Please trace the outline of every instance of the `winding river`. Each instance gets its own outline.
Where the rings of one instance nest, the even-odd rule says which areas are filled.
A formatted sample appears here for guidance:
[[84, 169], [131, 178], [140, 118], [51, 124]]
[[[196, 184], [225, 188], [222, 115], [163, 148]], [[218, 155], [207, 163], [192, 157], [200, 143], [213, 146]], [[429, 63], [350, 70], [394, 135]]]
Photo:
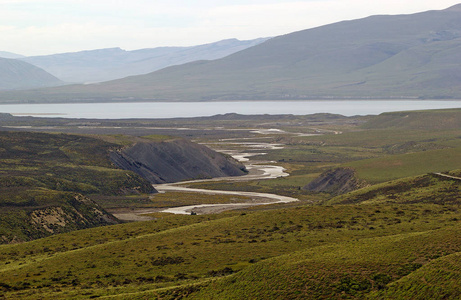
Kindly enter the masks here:
[[[153, 185], [160, 192], [187, 192], [218, 195], [237, 195], [252, 198], [252, 202], [224, 204], [207, 204], [183, 206], [165, 209], [160, 212], [179, 214], [199, 214], [216, 213], [221, 211], [254, 206], [259, 205], [263, 205], [279, 203], [286, 203], [298, 201], [298, 199], [290, 197], [273, 194], [252, 192], [213, 190], [199, 189], [184, 187], [182, 185], [199, 182], [224, 181], [241, 181], [269, 179], [288, 176], [283, 167], [254, 162], [250, 162], [249, 157], [258, 155], [262, 155], [266, 153], [247, 153], [234, 150], [219, 150], [219, 152], [230, 155], [240, 162], [245, 163], [246, 168], [249, 170], [249, 174], [243, 176], [233, 177], [224, 177], [202, 180], [198, 180], [183, 182]], [[242, 144], [251, 149], [283, 149], [283, 145], [279, 144], [263, 143], [254, 143], [237, 143], [242, 146]], [[227, 141], [218, 143], [223, 145], [235, 144], [232, 142]]]

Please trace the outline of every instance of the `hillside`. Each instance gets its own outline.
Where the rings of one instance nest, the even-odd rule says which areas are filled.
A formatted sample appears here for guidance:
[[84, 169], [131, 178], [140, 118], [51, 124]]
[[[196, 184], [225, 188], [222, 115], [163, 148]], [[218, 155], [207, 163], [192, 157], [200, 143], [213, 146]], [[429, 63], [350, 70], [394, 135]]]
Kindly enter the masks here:
[[217, 42], [208, 44], [189, 47], [163, 47], [128, 51], [117, 48], [103, 49], [39, 56], [25, 57], [21, 59], [41, 68], [66, 82], [73, 83], [83, 83], [107, 81], [135, 75], [145, 74], [174, 65], [182, 64], [198, 60], [211, 60], [218, 59], [261, 43], [268, 39], [264, 38], [254, 40], [242, 41], [235, 39], [224, 40]]
[[323, 173], [318, 177], [302, 188], [310, 192], [320, 193], [341, 194], [345, 193], [350, 192], [366, 185], [366, 183], [362, 183], [356, 177], [355, 171], [353, 169], [345, 168], [339, 168], [327, 171]]
[[0, 243], [19, 242], [78, 229], [117, 223], [119, 221], [102, 208], [124, 207], [132, 205], [142, 206], [152, 204], [148, 197], [157, 191], [150, 184], [216, 177], [245, 175], [247, 171], [244, 166], [233, 159], [201, 145], [182, 139], [174, 139], [163, 137], [152, 137], [144, 138], [124, 136], [103, 136], [93, 137], [74, 135], [0, 131], [0, 239]]
[[43, 70], [28, 63], [13, 59], [0, 58], [0, 90], [7, 90], [24, 89], [40, 87], [54, 86], [62, 84], [60, 80]]
[[152, 183], [169, 183], [187, 180], [231, 176], [239, 176], [247, 173], [244, 165], [229, 157], [225, 156], [210, 149], [205, 146], [190, 142], [183, 139], [174, 139], [160, 142], [140, 142], [118, 151], [114, 151], [110, 153], [111, 160], [120, 168], [133, 171]]
[[422, 111], [400, 112], [383, 113], [371, 119], [361, 127], [367, 129], [384, 129], [397, 128], [411, 130], [433, 130], [456, 129], [461, 128], [461, 119], [460, 117], [461, 109], [452, 109], [448, 110], [438, 110]]
[[149, 194], [155, 191], [149, 183], [134, 173], [114, 168], [109, 159], [108, 151], [118, 146], [92, 138], [73, 135], [18, 132], [7, 132], [1, 131], [0, 139], [0, 243], [20, 242], [79, 229], [118, 223], [119, 221], [91, 199], [96, 195], [108, 195], [121, 200], [127, 195]]
[[[352, 298], [361, 299], [382, 292], [398, 293], [396, 298], [404, 298], [415, 290], [402, 290], [399, 286], [425, 277], [431, 283], [426, 286], [426, 293], [435, 293], [442, 287], [445, 299], [456, 299], [459, 288], [459, 261], [454, 260], [461, 250], [459, 200], [454, 203], [437, 204], [431, 203], [322, 206], [305, 206], [265, 211], [251, 211], [203, 216], [161, 216], [158, 220], [97, 228], [64, 234], [24, 244], [0, 246], [0, 290], [7, 299], [66, 298], [92, 298], [105, 296], [116, 299], [149, 299], [154, 298], [179, 299], [317, 299], [321, 298], [336, 299]], [[446, 274], [438, 284], [436, 268]]]
[[[0, 132], [0, 236], [4, 243], [23, 243], [0, 245], [0, 298], [11, 299], [225, 299], [417, 299], [438, 298], [458, 300], [460, 295], [461, 211], [461, 159], [461, 135], [457, 121], [460, 111], [455, 109], [383, 114], [379, 116], [351, 117], [323, 114], [308, 116], [244, 116], [232, 114], [203, 118], [160, 120], [80, 120], [1, 116], [2, 126], [13, 126], [16, 132]], [[148, 180], [159, 180], [153, 170], [162, 170], [162, 178], [188, 172], [184, 167], [211, 165], [220, 160], [217, 154], [180, 138], [174, 138], [166, 134], [176, 134], [213, 147], [253, 155], [248, 163], [250, 171], [257, 164], [283, 166], [291, 176], [271, 179], [199, 181], [184, 186], [233, 191], [253, 191], [296, 197], [300, 201], [249, 207], [233, 206], [236, 210], [202, 215], [175, 215], [162, 212], [165, 208], [204, 204], [234, 204], [254, 200], [240, 193], [230, 195], [204, 194], [185, 189], [147, 195], [141, 195], [141, 189], [152, 185], [133, 172], [115, 168], [108, 154], [114, 155], [134, 171], [146, 171]], [[144, 217], [143, 221], [101, 226], [87, 221], [103, 222], [101, 205], [118, 216], [125, 213]], [[83, 135], [33, 133], [20, 130], [72, 131]], [[306, 185], [315, 188], [308, 192], [301, 188]], [[80, 229], [79, 224], [95, 228]], [[209, 156], [215, 159], [205, 160], [201, 156]], [[440, 171], [448, 176], [430, 173]], [[78, 219], [78, 213], [89, 218]]]
[[461, 97], [461, 75], [459, 66], [461, 39], [461, 13], [459, 5], [445, 10], [431, 11], [409, 15], [379, 15], [357, 20], [346, 21], [276, 37], [263, 43], [215, 61], [199, 61], [163, 69], [146, 75], [136, 76], [95, 85], [75, 85], [52, 89], [30, 91], [26, 93], [2, 94], [1, 99], [8, 97], [17, 101], [86, 101], [177, 100], [184, 101], [188, 100], [283, 99], [342, 98], [451, 98]]
[[[426, 174], [423, 175], [396, 180], [375, 185], [357, 190], [344, 195], [335, 197], [327, 201], [328, 204], [350, 204], [354, 203], [367, 204], [399, 203], [400, 204], [427, 203], [436, 203], [440, 205], [458, 203], [461, 201], [461, 181], [444, 177], [436, 174]], [[456, 170], [454, 174], [461, 174], [461, 170]]]
[[[118, 224], [121, 222], [89, 198], [77, 193], [50, 190], [42, 187], [30, 188], [20, 190], [11, 186], [7, 188], [3, 187], [1, 189], [2, 194], [0, 198], [0, 244], [11, 244], [19, 243], [62, 233], [88, 228]], [[2, 184], [5, 184], [5, 180], [2, 180]]]

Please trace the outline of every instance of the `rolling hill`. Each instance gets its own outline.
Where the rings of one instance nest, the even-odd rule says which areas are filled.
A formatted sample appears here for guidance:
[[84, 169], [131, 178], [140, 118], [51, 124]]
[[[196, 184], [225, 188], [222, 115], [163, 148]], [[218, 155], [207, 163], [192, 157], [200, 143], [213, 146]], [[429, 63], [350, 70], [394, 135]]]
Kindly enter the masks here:
[[461, 59], [461, 3], [448, 9], [407, 15], [379, 15], [351, 21], [345, 21], [276, 37], [258, 45], [214, 61], [198, 61], [178, 66], [170, 67], [151, 73], [93, 85], [73, 85], [51, 89], [35, 90], [24, 93], [3, 93], [0, 98], [8, 97], [17, 101], [58, 102], [75, 101], [121, 101], [144, 100], [189, 101], [267, 99], [358, 98], [461, 98], [461, 69], [459, 63]]
[[102, 49], [49, 55], [43, 56], [35, 56], [22, 58], [22, 60], [42, 68], [57, 77], [66, 82], [73, 83], [79, 83], [98, 82], [112, 80], [134, 75], [146, 74], [169, 66], [182, 64], [198, 60], [209, 60], [218, 59], [253, 46], [267, 40], [267, 38], [261, 38], [252, 40], [242, 41], [235, 39], [224, 40], [213, 43], [188, 47], [163, 47], [143, 49], [131, 51], [127, 51], [117, 48]]
[[0, 90], [7, 90], [24, 89], [50, 86], [54, 86], [62, 84], [62, 81], [52, 75], [41, 69], [28, 63], [14, 59], [0, 58]]

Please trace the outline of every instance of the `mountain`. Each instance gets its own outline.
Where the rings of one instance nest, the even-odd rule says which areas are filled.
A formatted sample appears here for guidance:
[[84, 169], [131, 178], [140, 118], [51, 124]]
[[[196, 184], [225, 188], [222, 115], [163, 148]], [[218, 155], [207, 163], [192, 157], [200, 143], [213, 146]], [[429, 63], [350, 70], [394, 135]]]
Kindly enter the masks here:
[[356, 20], [340, 22], [277, 37], [255, 46], [215, 61], [198, 61], [170, 67], [151, 73], [93, 85], [75, 85], [18, 94], [2, 94], [0, 98], [8, 97], [17, 101], [129, 101], [133, 100], [154, 101], [192, 101], [261, 99], [376, 98], [450, 98], [461, 97], [461, 4], [445, 10], [431, 11], [408, 15], [378, 15]]
[[5, 90], [22, 89], [51, 86], [54, 86], [62, 84], [60, 80], [43, 70], [28, 63], [13, 59], [0, 58], [0, 90]]
[[17, 54], [9, 52], [4, 51], [0, 51], [0, 58], [6, 58], [13, 59], [24, 58], [24, 56]]
[[267, 40], [267, 38], [261, 38], [253, 40], [242, 41], [235, 39], [230, 39], [203, 45], [188, 47], [164, 47], [127, 51], [117, 48], [102, 49], [42, 56], [24, 57], [22, 60], [42, 68], [64, 81], [74, 83], [79, 83], [98, 82], [112, 80], [134, 75], [145, 74], [170, 66], [187, 63], [198, 60], [211, 60], [221, 58], [231, 54], [253, 46]]

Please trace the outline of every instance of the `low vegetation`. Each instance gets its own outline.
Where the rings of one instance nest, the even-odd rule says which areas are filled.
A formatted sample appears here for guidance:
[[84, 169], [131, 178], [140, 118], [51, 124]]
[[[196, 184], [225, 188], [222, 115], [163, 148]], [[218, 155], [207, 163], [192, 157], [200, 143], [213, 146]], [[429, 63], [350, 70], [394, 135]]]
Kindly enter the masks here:
[[[329, 130], [343, 133], [317, 136], [294, 136], [290, 133], [265, 135], [264, 142], [284, 143], [284, 149], [264, 149], [268, 154], [256, 158], [275, 161], [286, 168], [292, 176], [267, 180], [226, 182], [218, 181], [189, 184], [206, 188], [268, 192], [298, 197], [301, 201], [287, 204], [266, 205], [209, 215], [172, 215], [158, 212], [150, 214], [155, 220], [98, 227], [68, 232], [59, 231], [57, 226], [47, 226], [58, 234], [23, 243], [0, 245], [0, 298], [11, 299], [87, 298], [127, 299], [460, 299], [461, 210], [461, 180], [433, 173], [438, 172], [461, 178], [460, 133], [451, 120], [436, 130], [428, 127], [413, 129], [419, 118], [432, 118], [417, 112], [408, 125], [402, 121], [397, 128], [386, 124], [392, 124], [391, 118], [401, 118], [400, 114], [386, 115], [374, 125], [350, 122], [317, 124], [316, 129]], [[179, 192], [157, 194], [150, 198], [127, 189], [120, 189], [119, 175], [132, 173], [114, 169], [103, 154], [106, 147], [127, 145], [140, 136], [107, 136], [96, 139], [81, 136], [22, 133], [17, 137], [28, 138], [39, 156], [32, 155], [24, 148], [15, 149], [21, 158], [4, 156], [0, 162], [2, 186], [2, 209], [8, 213], [20, 208], [25, 215], [32, 216], [35, 206], [49, 206], [53, 203], [62, 203], [63, 211], [72, 209], [75, 197], [89, 205], [91, 200], [78, 194], [88, 195], [104, 207], [132, 209], [139, 208], [159, 208], [207, 203], [229, 203], [247, 201], [244, 197], [194, 194]], [[353, 192], [326, 189], [315, 191], [301, 188], [331, 169], [347, 170], [346, 187], [350, 188], [350, 180], [360, 183]], [[20, 233], [33, 233], [33, 227], [21, 228], [21, 218], [5, 213], [0, 215], [0, 235], [11, 231], [20, 238]], [[205, 131], [194, 133], [188, 130], [188, 134], [210, 144], [224, 133], [215, 133], [206, 138]], [[260, 136], [240, 131], [237, 142], [261, 141]], [[50, 136], [49, 153], [36, 139]], [[85, 143], [92, 143], [91, 158], [87, 157]], [[96, 183], [96, 178], [86, 174], [91, 171], [101, 177], [101, 183]], [[284, 129], [298, 132], [301, 128], [285, 125]], [[13, 146], [4, 146], [2, 153], [10, 153]], [[66, 181], [58, 184], [46, 176]], [[244, 149], [243, 144], [237, 144], [234, 149]], [[252, 121], [244, 119], [245, 129]], [[14, 137], [3, 132], [3, 139]], [[48, 216], [57, 216], [55, 212], [48, 212]]]
[[[97, 228], [60, 235], [27, 243], [0, 247], [0, 275], [4, 293], [8, 297], [35, 298], [39, 294], [43, 297], [98, 296], [138, 292], [141, 299], [145, 295], [141, 290], [153, 290], [152, 294], [161, 293], [161, 288], [180, 286], [193, 290], [195, 285], [198, 299], [212, 298], [220, 291], [229, 298], [254, 297], [262, 295], [266, 298], [287, 296], [302, 298], [311, 295], [340, 298], [344, 295], [361, 295], [379, 290], [439, 258], [461, 251], [461, 240], [458, 236], [460, 216], [459, 202], [452, 204], [438, 204], [428, 203], [400, 204], [379, 203], [355, 205], [311, 206], [249, 212], [237, 212], [206, 216], [160, 216], [154, 221]], [[363, 287], [356, 287], [362, 281]], [[268, 285], [268, 281], [278, 283]]]
[[117, 146], [92, 138], [72, 135], [18, 132], [0, 132], [0, 208], [0, 243], [20, 242], [73, 230], [117, 223], [116, 219], [88, 197], [95, 194], [106, 195], [146, 194], [154, 191], [149, 183], [134, 173], [114, 168], [109, 159], [108, 150]]

